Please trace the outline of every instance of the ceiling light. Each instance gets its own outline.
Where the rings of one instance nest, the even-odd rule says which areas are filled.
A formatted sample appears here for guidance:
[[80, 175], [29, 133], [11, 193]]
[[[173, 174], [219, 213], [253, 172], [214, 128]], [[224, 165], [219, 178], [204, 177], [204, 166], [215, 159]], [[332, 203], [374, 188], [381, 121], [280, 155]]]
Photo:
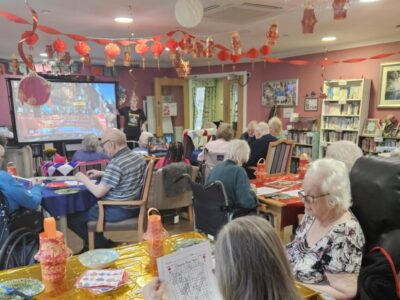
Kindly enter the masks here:
[[165, 47], [165, 51], [167, 51], [167, 52], [171, 50], [167, 47]]
[[360, 3], [368, 3], [380, 1], [381, 0], [360, 0]]
[[336, 37], [332, 36], [326, 36], [328, 37], [323, 37], [321, 40], [321, 41], [326, 42], [335, 41], [336, 39]]
[[42, 57], [48, 57], [48, 54], [46, 53], [40, 53], [39, 55]]
[[131, 23], [133, 22], [133, 18], [129, 17], [116, 17], [114, 20], [115, 22], [120, 23]]

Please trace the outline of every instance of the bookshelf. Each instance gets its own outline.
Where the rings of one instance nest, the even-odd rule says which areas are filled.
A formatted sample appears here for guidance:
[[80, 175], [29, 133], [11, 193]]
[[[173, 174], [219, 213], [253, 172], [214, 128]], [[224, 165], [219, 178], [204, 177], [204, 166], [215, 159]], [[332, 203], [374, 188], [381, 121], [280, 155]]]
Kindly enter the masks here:
[[290, 129], [287, 130], [287, 139], [294, 142], [294, 146], [292, 155], [291, 166], [291, 173], [296, 173], [299, 162], [299, 156], [303, 153], [307, 153], [311, 160], [318, 159], [319, 139], [319, 131], [317, 131], [317, 126], [318, 120], [312, 119], [303, 118], [297, 122], [295, 122], [290, 124]]
[[334, 80], [324, 81], [323, 90], [327, 98], [322, 101], [320, 142], [319, 153], [319, 157], [325, 157], [326, 148], [330, 143], [341, 140], [347, 140], [359, 144], [364, 124], [368, 116], [369, 101], [370, 95], [371, 80], [367, 79], [351, 79], [347, 80]]
[[361, 136], [360, 139], [360, 146], [364, 153], [366, 154], [377, 155], [375, 154], [386, 152], [390, 152], [397, 148], [400, 148], [400, 137], [381, 137]]

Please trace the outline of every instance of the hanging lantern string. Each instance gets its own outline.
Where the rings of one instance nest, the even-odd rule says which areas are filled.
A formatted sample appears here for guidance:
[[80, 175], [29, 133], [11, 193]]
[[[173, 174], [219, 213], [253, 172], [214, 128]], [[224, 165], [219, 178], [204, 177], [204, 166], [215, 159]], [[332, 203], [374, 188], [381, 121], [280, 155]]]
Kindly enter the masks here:
[[25, 0], [25, 3], [30, 11], [32, 15], [32, 29], [30, 32], [30, 34], [21, 39], [18, 43], [18, 52], [22, 60], [28, 68], [34, 71], [34, 67], [32, 63], [28, 61], [27, 57], [25, 55], [23, 48], [23, 43], [32, 37], [35, 33], [37, 27], [38, 19], [38, 15], [36, 11], [29, 5], [28, 0]]

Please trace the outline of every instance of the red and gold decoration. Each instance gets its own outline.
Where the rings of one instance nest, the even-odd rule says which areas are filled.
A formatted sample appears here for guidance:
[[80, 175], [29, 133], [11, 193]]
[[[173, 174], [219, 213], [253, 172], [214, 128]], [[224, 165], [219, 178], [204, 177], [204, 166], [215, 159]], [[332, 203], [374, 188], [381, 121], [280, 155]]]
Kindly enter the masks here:
[[171, 60], [173, 61], [175, 58], [176, 54], [176, 50], [178, 46], [178, 43], [174, 40], [176, 39], [170, 38], [165, 44], [165, 45], [169, 50], [169, 55]]
[[128, 67], [131, 65], [131, 51], [129, 46], [126, 46], [125, 49], [123, 59], [123, 66]]
[[25, 39], [25, 43], [31, 47], [36, 44], [39, 39], [39, 37], [36, 33], [32, 33], [32, 31], [26, 31], [21, 35], [21, 39]]
[[179, 45], [182, 50], [184, 54], [188, 54], [192, 52], [193, 50], [193, 41], [192, 43], [193, 36], [187, 33], [185, 33], [183, 38], [180, 42]]
[[317, 20], [315, 14], [314, 9], [311, 5], [310, 7], [304, 9], [303, 14], [303, 18], [301, 22], [302, 26], [302, 31], [304, 34], [313, 33], [315, 24], [317, 23]]
[[160, 68], [159, 61], [160, 57], [164, 50], [164, 48], [163, 44], [159, 41], [161, 37], [156, 37], [151, 48], [151, 50], [153, 54], [153, 58], [157, 60], [157, 65], [159, 70]]
[[49, 59], [52, 59], [53, 57], [54, 52], [53, 48], [51, 44], [49, 44], [45, 46], [45, 51], [47, 55], [48, 60]]
[[334, 20], [341, 20], [346, 18], [347, 16], [347, 10], [346, 5], [348, 0], [333, 0], [332, 6], [333, 8], [334, 16]]
[[201, 58], [203, 56], [204, 48], [203, 44], [200, 39], [201, 38], [196, 37], [194, 40], [193, 53], [193, 58]]
[[40, 262], [42, 278], [42, 281], [52, 283], [61, 281], [64, 279], [66, 272], [66, 263], [68, 258], [72, 255], [72, 251], [65, 245], [63, 233], [56, 230], [56, 226], [54, 218], [44, 218], [44, 232], [40, 233], [39, 237], [40, 239], [40, 243], [39, 252], [35, 255], [35, 259]]
[[116, 57], [119, 55], [121, 50], [120, 49], [118, 45], [114, 43], [110, 43], [105, 46], [104, 52], [106, 60], [109, 63], [111, 63], [111, 66], [114, 66]]
[[63, 54], [68, 49], [68, 45], [63, 39], [59, 38], [53, 41], [53, 48], [55, 52], [57, 52], [59, 59], [62, 52]]
[[278, 26], [277, 24], [272, 24], [269, 29], [266, 36], [267, 38], [267, 44], [270, 46], [274, 46], [276, 43], [279, 37]]
[[212, 37], [208, 37], [206, 41], [206, 47], [204, 51], [204, 55], [207, 59], [208, 61], [208, 71], [210, 71], [211, 60], [214, 56], [215, 52], [215, 45]]
[[147, 40], [141, 39], [136, 42], [135, 51], [137, 53], [142, 56], [142, 68], [145, 69], [145, 56], [149, 48], [146, 43], [147, 43]]
[[74, 48], [79, 55], [81, 56], [81, 60], [83, 60], [82, 57], [89, 54], [91, 49], [87, 42], [82, 41], [78, 41], [74, 46]]

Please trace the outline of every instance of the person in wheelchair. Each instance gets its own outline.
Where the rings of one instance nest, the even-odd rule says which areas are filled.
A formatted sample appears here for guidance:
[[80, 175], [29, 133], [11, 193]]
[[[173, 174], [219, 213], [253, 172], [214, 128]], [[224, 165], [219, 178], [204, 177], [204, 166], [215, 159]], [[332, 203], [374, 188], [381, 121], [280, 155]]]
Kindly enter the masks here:
[[[0, 191], [3, 195], [7, 203], [8, 213], [11, 214], [21, 208], [33, 209], [37, 209], [40, 204], [42, 199], [41, 192], [41, 185], [34, 185], [31, 189], [27, 189], [8, 173], [6, 171], [0, 170]], [[0, 165], [2, 164], [4, 157], [5, 151], [4, 147], [0, 145]]]
[[243, 140], [238, 140], [236, 139], [229, 142], [227, 149], [227, 153], [224, 161], [213, 168], [207, 179], [207, 183], [218, 180], [222, 182], [224, 186], [229, 202], [234, 211], [233, 218], [257, 212], [257, 208], [259, 204], [255, 191], [253, 191], [246, 173], [242, 166], [249, 158], [250, 152], [250, 148], [247, 142]]

